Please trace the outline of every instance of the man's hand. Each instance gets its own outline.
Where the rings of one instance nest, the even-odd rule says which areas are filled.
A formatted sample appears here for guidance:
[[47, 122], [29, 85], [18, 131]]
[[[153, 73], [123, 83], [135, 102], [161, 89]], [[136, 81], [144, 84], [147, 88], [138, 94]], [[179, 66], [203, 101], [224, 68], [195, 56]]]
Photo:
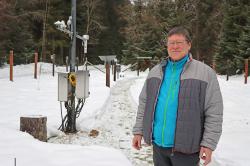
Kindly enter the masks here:
[[205, 166], [211, 162], [212, 150], [206, 147], [201, 147], [200, 150], [200, 158], [205, 161], [203, 165]]
[[132, 145], [135, 149], [140, 150], [141, 149], [141, 145], [142, 135], [134, 135], [132, 142]]

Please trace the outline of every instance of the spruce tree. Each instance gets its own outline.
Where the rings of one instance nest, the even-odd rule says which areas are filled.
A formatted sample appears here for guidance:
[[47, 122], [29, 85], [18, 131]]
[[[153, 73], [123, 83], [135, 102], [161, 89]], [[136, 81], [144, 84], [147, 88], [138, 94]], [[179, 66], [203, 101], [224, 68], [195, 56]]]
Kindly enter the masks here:
[[244, 4], [243, 9], [242, 11], [246, 20], [246, 25], [242, 27], [242, 32], [238, 41], [239, 43], [239, 47], [238, 45], [239, 51], [239, 57], [236, 62], [238, 68], [242, 71], [244, 70], [244, 60], [248, 58], [249, 60], [250, 58], [250, 2], [246, 2], [246, 4]]
[[130, 13], [128, 13], [129, 17], [127, 17], [128, 22], [128, 26], [125, 28], [125, 32], [127, 41], [126, 45], [127, 49], [122, 51], [124, 55], [123, 59], [127, 59], [125, 60], [129, 63], [128, 59], [131, 59], [131, 63], [135, 63], [136, 57], [151, 57], [155, 60], [158, 60], [166, 56], [166, 47], [165, 45], [166, 33], [172, 26], [176, 24], [176, 22], [174, 19], [176, 15], [175, 12], [175, 3], [171, 0], [147, 1], [141, 0], [136, 2], [132, 5]]
[[103, 17], [103, 24], [106, 28], [100, 33], [98, 44], [96, 47], [96, 54], [99, 55], [117, 55], [117, 59], [119, 59], [120, 60], [122, 56], [123, 44], [125, 40], [120, 31], [122, 27], [126, 24], [125, 20], [122, 19], [121, 14], [120, 6], [127, 5], [125, 4], [130, 3], [126, 0], [108, 0], [104, 2], [104, 7], [101, 14]]
[[30, 17], [39, 15], [39, 11], [35, 12], [31, 10], [31, 6], [34, 2], [32, 1], [26, 3], [23, 1], [18, 1], [14, 6], [10, 8], [11, 12], [11, 16], [8, 23], [6, 23], [7, 28], [8, 26], [8, 31], [4, 33], [6, 33], [6, 34], [3, 46], [7, 55], [8, 55], [10, 50], [14, 50], [14, 64], [20, 64], [28, 62], [31, 62], [33, 59], [34, 48], [36, 47], [36, 43], [31, 32], [30, 19]]
[[224, 16], [222, 26], [222, 30], [219, 43], [218, 42], [217, 52], [215, 57], [216, 63], [216, 69], [219, 73], [224, 74], [228, 73], [230, 75], [235, 74], [235, 73], [237, 69], [236, 60], [239, 54], [238, 44], [238, 40], [240, 35], [241, 29], [241, 25], [244, 24], [243, 22], [241, 10], [241, 4], [239, 1], [229, 0], [225, 0], [224, 3]]
[[193, 30], [192, 35], [193, 36], [192, 51], [194, 55], [198, 60], [203, 61], [207, 64], [211, 64], [215, 50], [214, 48], [218, 39], [218, 34], [220, 30], [222, 17], [220, 11], [221, 5], [219, 4], [221, 3], [216, 0], [196, 0], [195, 13], [195, 21], [191, 22], [192, 23], [191, 28], [192, 26], [191, 30]]

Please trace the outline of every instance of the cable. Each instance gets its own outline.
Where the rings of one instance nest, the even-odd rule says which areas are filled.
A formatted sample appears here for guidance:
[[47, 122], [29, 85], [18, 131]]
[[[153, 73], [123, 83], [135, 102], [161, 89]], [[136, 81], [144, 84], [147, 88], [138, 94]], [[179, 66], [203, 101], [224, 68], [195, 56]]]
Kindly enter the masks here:
[[[67, 111], [67, 113], [63, 118], [62, 107], [62, 102], [60, 102], [61, 116], [62, 122], [59, 128], [58, 129], [62, 131], [65, 131], [66, 126], [67, 128], [68, 122], [68, 113], [73, 110], [68, 101], [64, 103], [64, 105]], [[79, 117], [82, 110], [83, 106], [85, 102], [85, 99], [78, 99], [77, 105], [75, 109], [75, 117], [77, 118]], [[73, 102], [75, 102], [74, 100]]]
[[[76, 108], [76, 118], [78, 118], [79, 117], [82, 110], [83, 106], [85, 102], [85, 99], [79, 99], [78, 102], [78, 104]], [[79, 106], [80, 106], [80, 107], [79, 108]]]
[[[68, 122], [67, 123], [67, 118], [68, 112], [63, 118], [62, 107], [62, 102], [60, 102], [61, 114], [62, 123], [61, 124], [59, 128], [57, 129], [60, 130], [64, 131], [65, 127], [66, 127]], [[66, 101], [64, 104], [65, 104], [65, 108], [69, 106], [68, 105]], [[66, 124], [65, 122], [66, 120]]]
[[63, 131], [64, 131], [64, 120], [62, 110], [62, 102], [60, 100], [60, 105], [61, 115], [62, 123], [60, 127], [59, 128], [60, 130], [61, 126]]

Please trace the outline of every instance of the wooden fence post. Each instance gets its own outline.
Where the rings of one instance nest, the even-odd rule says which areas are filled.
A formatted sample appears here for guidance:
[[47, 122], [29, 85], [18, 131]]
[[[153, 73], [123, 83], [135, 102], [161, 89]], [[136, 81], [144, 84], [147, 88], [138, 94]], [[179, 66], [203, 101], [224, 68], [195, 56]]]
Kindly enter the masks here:
[[14, 57], [13, 53], [14, 55], [13, 50], [12, 51], [11, 49], [9, 58], [10, 70], [10, 81], [13, 81], [13, 62], [14, 58], [13, 55]]
[[37, 79], [37, 68], [38, 58], [38, 54], [39, 53], [35, 52], [34, 57], [34, 66], [35, 64], [34, 69], [34, 79]]
[[107, 61], [105, 65], [106, 67], [106, 86], [109, 87], [110, 87], [110, 65]]
[[247, 84], [248, 72], [248, 59], [245, 59], [245, 84]]
[[114, 62], [114, 72], [113, 70], [114, 81], [116, 81], [116, 72], [117, 74], [116, 66], [116, 62]]
[[216, 72], [216, 64], [214, 59], [212, 62], [212, 67], [215, 72]]

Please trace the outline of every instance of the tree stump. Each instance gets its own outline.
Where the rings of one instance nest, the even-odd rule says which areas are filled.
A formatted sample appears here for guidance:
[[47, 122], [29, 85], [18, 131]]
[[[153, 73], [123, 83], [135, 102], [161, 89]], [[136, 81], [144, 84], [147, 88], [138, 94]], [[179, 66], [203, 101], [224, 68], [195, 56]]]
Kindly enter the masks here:
[[47, 117], [39, 115], [35, 115], [30, 116], [20, 117], [20, 131], [26, 132], [33, 136], [35, 138], [41, 141], [46, 142], [47, 142], [47, 128], [46, 124], [47, 120]]

